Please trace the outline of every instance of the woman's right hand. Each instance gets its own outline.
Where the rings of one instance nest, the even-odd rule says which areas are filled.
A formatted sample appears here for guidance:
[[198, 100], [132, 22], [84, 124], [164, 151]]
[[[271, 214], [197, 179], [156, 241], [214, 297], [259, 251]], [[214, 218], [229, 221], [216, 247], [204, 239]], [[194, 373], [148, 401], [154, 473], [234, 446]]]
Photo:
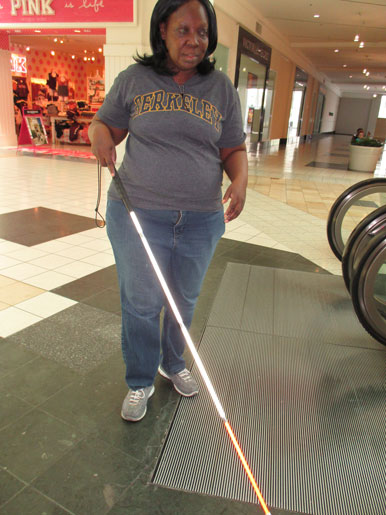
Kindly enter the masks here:
[[107, 166], [113, 177], [115, 173], [116, 151], [115, 146], [121, 142], [127, 135], [128, 130], [111, 127], [100, 120], [95, 116], [89, 128], [89, 138], [91, 142], [91, 150], [102, 166]]

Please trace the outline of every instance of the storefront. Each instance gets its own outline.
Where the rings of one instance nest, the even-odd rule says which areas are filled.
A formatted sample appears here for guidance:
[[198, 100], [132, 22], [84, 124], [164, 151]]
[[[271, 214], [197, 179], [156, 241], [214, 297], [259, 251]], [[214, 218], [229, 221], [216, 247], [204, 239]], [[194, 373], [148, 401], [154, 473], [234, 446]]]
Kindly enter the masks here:
[[[11, 62], [8, 69], [3, 54], [0, 82], [0, 89], [12, 105], [18, 143], [37, 145], [47, 144], [58, 145], [62, 143], [74, 145], [89, 145], [88, 126], [93, 116], [103, 102], [106, 90], [104, 50], [106, 46], [106, 32], [116, 26], [129, 28], [134, 25], [137, 6], [135, 0], [116, 0], [110, 3], [97, 0], [73, 0], [69, 2], [62, 0], [12, 0], [3, 5], [0, 15], [0, 52], [9, 54]], [[1, 124], [0, 133], [7, 129], [5, 124]], [[34, 120], [28, 120], [28, 114], [32, 111]], [[27, 111], [27, 120], [23, 120], [23, 114]], [[36, 118], [41, 118], [42, 123], [37, 123]]]
[[11, 53], [11, 67], [16, 129], [19, 137], [22, 126], [22, 114], [27, 109], [40, 111], [46, 136], [40, 134], [33, 144], [49, 143], [54, 144], [62, 143], [80, 145], [89, 145], [88, 126], [92, 117], [103, 101], [105, 92], [103, 46], [105, 42], [105, 29], [39, 29], [39, 33], [29, 29], [20, 30], [8, 29], [9, 41], [9, 49]]
[[244, 129], [247, 134], [247, 143], [250, 152], [256, 151], [258, 142], [269, 139], [269, 126], [274, 88], [274, 75], [270, 75], [269, 71], [271, 56], [271, 48], [242, 28], [240, 26], [239, 31], [236, 67], [235, 86], [237, 87], [240, 98], [244, 123]]

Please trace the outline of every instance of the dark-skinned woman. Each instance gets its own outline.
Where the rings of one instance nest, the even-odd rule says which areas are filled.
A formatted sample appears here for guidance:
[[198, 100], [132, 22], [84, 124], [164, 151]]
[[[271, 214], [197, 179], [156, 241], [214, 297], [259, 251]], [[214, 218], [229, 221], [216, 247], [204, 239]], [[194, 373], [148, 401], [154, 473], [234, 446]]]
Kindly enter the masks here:
[[[102, 106], [93, 121], [89, 131], [93, 152], [103, 167], [107, 166], [114, 176], [115, 148], [128, 134], [125, 153], [119, 173], [141, 225], [174, 298], [186, 327], [190, 326], [201, 285], [217, 244], [224, 232], [225, 224], [239, 216], [245, 203], [247, 180], [247, 158], [238, 95], [230, 80], [221, 72], [214, 70], [214, 64], [209, 58], [217, 46], [217, 27], [215, 11], [209, 0], [159, 0], [153, 10], [150, 32], [152, 54], [134, 58], [136, 62], [118, 75]], [[121, 414], [123, 419], [134, 422], [141, 420], [146, 413], [148, 399], [154, 394], [154, 382], [157, 372], [169, 380], [181, 395], [189, 397], [198, 394], [198, 385], [186, 366], [183, 356], [185, 341], [170, 309], [138, 235], [112, 182], [109, 189], [106, 217], [107, 231], [114, 252], [119, 280], [122, 312], [122, 348], [126, 371], [126, 380], [129, 390], [123, 402]], [[223, 198], [221, 192], [223, 169], [232, 181]], [[164, 309], [162, 330], [160, 335], [160, 315]]]

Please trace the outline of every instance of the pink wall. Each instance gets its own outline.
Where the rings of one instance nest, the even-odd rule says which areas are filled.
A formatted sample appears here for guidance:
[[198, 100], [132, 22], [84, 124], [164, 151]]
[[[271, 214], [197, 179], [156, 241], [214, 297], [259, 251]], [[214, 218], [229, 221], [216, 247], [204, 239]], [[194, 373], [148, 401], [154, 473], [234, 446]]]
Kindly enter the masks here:
[[47, 79], [49, 71], [54, 70], [60, 75], [63, 74], [75, 85], [75, 98], [79, 100], [82, 99], [87, 99], [87, 77], [95, 75], [98, 69], [100, 75], [103, 76], [104, 68], [104, 57], [101, 55], [96, 57], [94, 62], [85, 62], [80, 58], [72, 59], [70, 54], [57, 52], [53, 57], [49, 51], [35, 50], [32, 48], [27, 52], [24, 46], [20, 47], [11, 43], [10, 50], [14, 53], [27, 56], [27, 79], [40, 78]]

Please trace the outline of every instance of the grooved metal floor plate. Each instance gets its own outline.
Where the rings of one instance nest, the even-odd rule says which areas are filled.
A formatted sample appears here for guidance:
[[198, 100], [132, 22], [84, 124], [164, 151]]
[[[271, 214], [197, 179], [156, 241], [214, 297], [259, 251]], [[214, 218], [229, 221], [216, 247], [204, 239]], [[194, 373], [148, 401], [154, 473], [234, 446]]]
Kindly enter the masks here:
[[[386, 511], [386, 348], [368, 336], [357, 320], [341, 277], [274, 269], [231, 263], [226, 269], [199, 348], [200, 354], [232, 426], [265, 498], [270, 507], [313, 515], [383, 515]], [[181, 400], [152, 482], [162, 486], [254, 503], [258, 503], [197, 370], [192, 368], [201, 389], [198, 397]]]

